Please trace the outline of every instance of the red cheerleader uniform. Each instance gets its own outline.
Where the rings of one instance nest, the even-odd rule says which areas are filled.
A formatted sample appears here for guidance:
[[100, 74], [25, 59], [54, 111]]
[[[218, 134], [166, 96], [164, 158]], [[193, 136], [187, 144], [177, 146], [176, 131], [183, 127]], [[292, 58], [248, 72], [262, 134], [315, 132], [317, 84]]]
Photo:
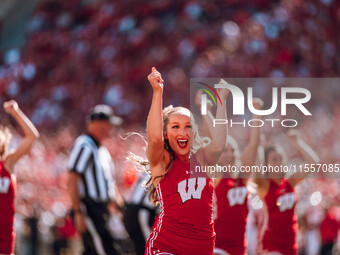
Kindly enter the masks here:
[[13, 227], [15, 207], [14, 202], [16, 184], [14, 179], [12, 179], [11, 175], [5, 168], [3, 162], [0, 162], [0, 203], [1, 207], [0, 212], [0, 254], [10, 254], [14, 253], [14, 236], [15, 236]]
[[248, 191], [242, 179], [222, 178], [215, 189], [215, 193], [217, 201], [217, 217], [214, 223], [216, 235], [216, 242], [215, 246], [217, 249], [221, 249], [231, 255], [244, 255], [246, 250], [247, 242], [245, 236], [246, 227], [248, 212]]
[[264, 200], [264, 215], [259, 232], [258, 254], [263, 254], [267, 252], [278, 252], [284, 255], [297, 255], [297, 250], [296, 235], [298, 226], [297, 223], [297, 219], [294, 213], [294, 210], [296, 202], [296, 198], [293, 187], [284, 179], [278, 184], [270, 179], [270, 186], [267, 194]]
[[[190, 170], [190, 163], [185, 163], [176, 158], [175, 159], [172, 167], [166, 175], [157, 186], [157, 193], [160, 204], [160, 213], [153, 226], [153, 230], [146, 245], [145, 254], [148, 255], [164, 254], [173, 255], [212, 255], [213, 253], [215, 234], [213, 229], [212, 210], [212, 204], [213, 186], [210, 178], [202, 177], [192, 178]], [[192, 159], [191, 164], [199, 164], [196, 159]]]

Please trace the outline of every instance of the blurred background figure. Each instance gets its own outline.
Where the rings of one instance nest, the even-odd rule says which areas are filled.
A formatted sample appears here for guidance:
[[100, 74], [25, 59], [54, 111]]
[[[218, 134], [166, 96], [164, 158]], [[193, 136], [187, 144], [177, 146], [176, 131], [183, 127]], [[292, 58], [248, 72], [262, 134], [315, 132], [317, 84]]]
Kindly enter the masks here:
[[[24, 133], [24, 136], [18, 147], [13, 151], [8, 150], [8, 146], [11, 140], [12, 136], [8, 128], [4, 126], [0, 125], [0, 202], [1, 206], [0, 215], [0, 253], [5, 255], [14, 254], [14, 249], [15, 243], [14, 241], [15, 235], [13, 226], [14, 222], [14, 217], [15, 207], [14, 202], [16, 190], [16, 175], [14, 167], [20, 158], [27, 154], [35, 140], [39, 137], [39, 133], [35, 127], [19, 107], [16, 101], [12, 100], [3, 103], [3, 108], [5, 112], [12, 116], [20, 127]], [[32, 218], [28, 223], [31, 230], [32, 242], [31, 244], [32, 254], [36, 254], [35, 249], [37, 243], [36, 236], [37, 231], [36, 230], [35, 218]]]
[[110, 202], [114, 202], [119, 208], [123, 207], [123, 203], [111, 174], [114, 173], [114, 165], [108, 150], [102, 144], [104, 140], [110, 138], [112, 130], [112, 125], [119, 125], [122, 119], [116, 116], [108, 105], [96, 105], [90, 112], [87, 121], [87, 133], [78, 137], [71, 152], [69, 162], [69, 191], [73, 208], [74, 223], [76, 228], [82, 235], [84, 250], [83, 254], [93, 255], [110, 254], [114, 255], [119, 253], [115, 246], [115, 240], [110, 231], [109, 226], [110, 213], [108, 207]]
[[333, 251], [335, 243], [338, 233], [339, 229], [339, 225], [336, 219], [336, 207], [332, 206], [329, 208], [325, 208], [324, 213], [324, 217], [322, 221], [320, 226], [321, 240], [321, 253], [319, 254], [325, 255], [329, 255], [333, 254]]
[[76, 230], [73, 224], [70, 213], [68, 214], [63, 217], [56, 219], [56, 223], [54, 227], [54, 233], [55, 239], [53, 245], [53, 247], [54, 255], [58, 255], [61, 254], [65, 255], [72, 254], [72, 250], [71, 247], [72, 243], [72, 239], [76, 236]]
[[[216, 235], [214, 254], [219, 255], [231, 254], [232, 255], [242, 255], [246, 253], [247, 247], [246, 229], [248, 214], [248, 199], [251, 190], [246, 187], [251, 175], [238, 172], [241, 165], [246, 166], [250, 166], [255, 164], [260, 143], [261, 127], [250, 129], [250, 134], [249, 141], [241, 155], [237, 141], [231, 135], [227, 136], [227, 145], [219, 160], [218, 165], [224, 167], [228, 167], [232, 166], [238, 169], [234, 172], [229, 172], [222, 175], [217, 174], [214, 179], [214, 196], [215, 201], [214, 210], [214, 227]], [[213, 119], [211, 109], [213, 104], [210, 100], [208, 103], [208, 111], [206, 116], [202, 117], [202, 135], [210, 137], [214, 131], [213, 124]], [[263, 105], [262, 99], [254, 98], [253, 102], [255, 109], [261, 109]], [[196, 94], [195, 102], [200, 108], [200, 103], [201, 89]], [[254, 115], [253, 118], [258, 119], [262, 117]]]
[[[261, 175], [253, 180], [257, 185], [258, 194], [263, 203], [264, 213], [263, 219], [260, 223], [260, 230], [258, 236], [258, 250], [259, 254], [293, 255], [298, 253], [298, 245], [296, 241], [296, 236], [298, 228], [297, 221], [295, 214], [295, 206], [297, 202], [297, 198], [294, 190], [296, 186], [308, 174], [304, 173], [295, 173], [289, 177], [283, 172], [279, 172], [269, 171], [266, 179]], [[315, 164], [319, 162], [319, 159], [315, 152], [301, 139], [297, 130], [290, 129], [287, 133], [287, 137], [301, 155], [307, 164]], [[284, 153], [277, 147], [270, 146], [265, 149], [264, 164], [269, 167], [277, 167], [287, 163], [284, 159]]]

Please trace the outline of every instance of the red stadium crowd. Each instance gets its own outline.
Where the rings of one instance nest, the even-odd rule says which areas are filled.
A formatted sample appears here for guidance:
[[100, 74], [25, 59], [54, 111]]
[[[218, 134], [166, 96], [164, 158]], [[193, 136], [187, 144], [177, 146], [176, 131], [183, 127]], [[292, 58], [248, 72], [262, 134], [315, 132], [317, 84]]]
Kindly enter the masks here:
[[162, 70], [169, 85], [167, 89], [168, 99], [172, 104], [188, 105], [189, 92], [188, 87], [190, 77], [333, 77], [339, 73], [337, 27], [339, 23], [340, 4], [336, 1], [327, 0], [319, 1], [290, 1], [274, 2], [264, 0], [246, 4], [238, 1], [201, 2], [179, 1], [129, 1], [116, 4], [110, 1], [95, 1], [87, 3], [78, 0], [66, 1], [43, 1], [37, 8], [27, 26], [27, 44], [21, 50], [13, 49], [3, 53], [2, 64], [2, 73], [10, 82], [1, 86], [2, 93], [10, 97], [19, 97], [22, 105], [32, 113], [34, 123], [41, 126], [55, 129], [70, 123], [74, 126], [81, 127], [87, 110], [97, 102], [104, 102], [116, 108], [117, 113], [125, 117], [126, 123], [142, 123], [147, 110], [140, 106], [148, 96], [145, 75], [152, 65], [156, 65]]

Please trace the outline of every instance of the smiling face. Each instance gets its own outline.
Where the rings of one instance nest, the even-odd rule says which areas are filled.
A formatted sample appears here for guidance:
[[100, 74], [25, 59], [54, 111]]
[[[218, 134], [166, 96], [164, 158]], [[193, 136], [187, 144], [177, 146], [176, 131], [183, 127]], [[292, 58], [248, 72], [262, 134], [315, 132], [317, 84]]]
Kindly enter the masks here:
[[267, 164], [273, 166], [278, 166], [282, 165], [282, 155], [278, 152], [275, 150], [273, 150], [269, 152], [267, 158]]
[[166, 139], [168, 139], [170, 146], [175, 155], [176, 154], [182, 156], [189, 156], [190, 154], [190, 134], [191, 128], [190, 117], [186, 115], [178, 113], [174, 113], [169, 116], [168, 122], [166, 127], [165, 138]]
[[[267, 148], [265, 152], [265, 158], [267, 166], [278, 167], [280, 167], [283, 163], [283, 158], [282, 154], [278, 149], [274, 147], [269, 147], [271, 148]], [[272, 171], [274, 172], [270, 172], [268, 176], [271, 178], [282, 178], [284, 175], [285, 174], [279, 171], [278, 172]]]

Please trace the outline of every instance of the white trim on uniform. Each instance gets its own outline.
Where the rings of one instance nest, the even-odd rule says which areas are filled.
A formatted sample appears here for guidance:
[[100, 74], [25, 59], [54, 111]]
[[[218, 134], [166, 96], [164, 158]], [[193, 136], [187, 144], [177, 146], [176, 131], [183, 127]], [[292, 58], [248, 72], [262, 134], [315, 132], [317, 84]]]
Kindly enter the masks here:
[[164, 210], [162, 194], [160, 186], [160, 184], [158, 184], [156, 189], [160, 204], [160, 209], [161, 211], [158, 219], [157, 226], [154, 230], [150, 239], [149, 248], [148, 246], [149, 251], [149, 255], [152, 255], [151, 250], [152, 246], [153, 248], [153, 243], [156, 239], [161, 229], [163, 219], [164, 215]]
[[264, 236], [268, 228], [268, 224], [269, 218], [268, 208], [264, 200], [263, 203], [263, 208], [264, 214], [263, 223], [260, 230], [258, 241], [258, 252], [263, 252], [263, 246], [262, 244]]
[[214, 255], [231, 255], [224, 250], [219, 248], [217, 248], [215, 247], [214, 250]]
[[138, 211], [138, 221], [143, 235], [145, 240], [147, 240], [149, 237], [151, 233], [151, 230], [148, 224], [150, 213], [147, 209], [143, 209], [143, 208]]

